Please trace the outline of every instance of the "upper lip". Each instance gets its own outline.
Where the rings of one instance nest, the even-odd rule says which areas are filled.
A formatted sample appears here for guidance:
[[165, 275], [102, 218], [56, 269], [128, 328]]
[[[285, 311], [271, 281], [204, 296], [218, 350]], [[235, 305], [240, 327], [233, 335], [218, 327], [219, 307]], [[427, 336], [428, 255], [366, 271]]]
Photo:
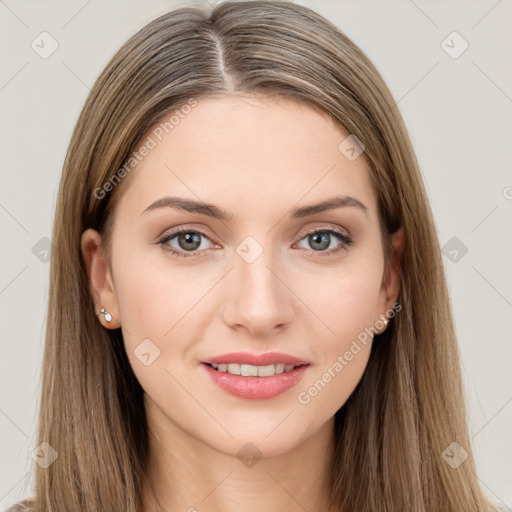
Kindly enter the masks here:
[[228, 364], [233, 363], [253, 365], [254, 366], [265, 366], [273, 364], [298, 365], [310, 363], [307, 361], [287, 354], [276, 352], [272, 352], [261, 354], [257, 354], [246, 352], [234, 352], [210, 358], [201, 362], [203, 363]]

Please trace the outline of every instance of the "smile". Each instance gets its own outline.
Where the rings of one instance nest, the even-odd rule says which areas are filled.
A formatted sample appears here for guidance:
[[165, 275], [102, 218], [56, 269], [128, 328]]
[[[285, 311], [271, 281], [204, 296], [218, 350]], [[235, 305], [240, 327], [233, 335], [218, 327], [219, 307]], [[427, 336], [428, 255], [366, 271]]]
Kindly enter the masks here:
[[269, 377], [289, 372], [295, 368], [303, 364], [292, 365], [294, 364], [286, 365], [284, 363], [272, 364], [264, 366], [258, 366], [247, 364], [237, 364], [239, 363], [223, 364], [209, 363], [208, 365], [219, 372], [248, 377]]
[[262, 366], [255, 366], [247, 364], [227, 363], [204, 363], [200, 365], [209, 377], [210, 381], [223, 391], [238, 398], [256, 400], [270, 399], [284, 393], [296, 385], [303, 377], [311, 365], [307, 363], [302, 363], [295, 365], [273, 364]]

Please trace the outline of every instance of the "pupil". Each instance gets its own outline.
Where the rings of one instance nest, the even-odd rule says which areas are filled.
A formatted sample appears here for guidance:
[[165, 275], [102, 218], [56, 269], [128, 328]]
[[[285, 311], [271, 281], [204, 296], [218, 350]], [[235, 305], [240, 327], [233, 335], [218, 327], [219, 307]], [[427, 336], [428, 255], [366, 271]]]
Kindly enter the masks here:
[[[322, 246], [319, 248], [323, 249], [327, 248], [329, 245], [329, 237], [328, 233], [316, 233], [312, 235], [314, 243], [314, 244], [318, 243]], [[323, 245], [321, 240], [318, 240], [319, 238], [321, 239], [323, 236]]]
[[[200, 238], [198, 234], [196, 233], [192, 233], [188, 232], [190, 233], [182, 233], [179, 238], [180, 244], [181, 246], [181, 242], [185, 242], [185, 247], [182, 248], [185, 248], [194, 250], [197, 249], [200, 245]], [[190, 247], [186, 247], [186, 244], [191, 244], [194, 246]]]

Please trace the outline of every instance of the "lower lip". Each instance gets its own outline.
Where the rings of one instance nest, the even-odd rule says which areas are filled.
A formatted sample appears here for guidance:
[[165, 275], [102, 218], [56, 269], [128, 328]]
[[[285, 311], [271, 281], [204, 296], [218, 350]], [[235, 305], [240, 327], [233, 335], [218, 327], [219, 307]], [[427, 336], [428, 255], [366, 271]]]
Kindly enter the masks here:
[[214, 383], [227, 392], [237, 397], [257, 400], [273, 398], [283, 393], [298, 383], [302, 378], [310, 365], [304, 365], [294, 368], [292, 371], [268, 377], [249, 377], [234, 375], [228, 373], [215, 370], [206, 364], [202, 363], [202, 365]]

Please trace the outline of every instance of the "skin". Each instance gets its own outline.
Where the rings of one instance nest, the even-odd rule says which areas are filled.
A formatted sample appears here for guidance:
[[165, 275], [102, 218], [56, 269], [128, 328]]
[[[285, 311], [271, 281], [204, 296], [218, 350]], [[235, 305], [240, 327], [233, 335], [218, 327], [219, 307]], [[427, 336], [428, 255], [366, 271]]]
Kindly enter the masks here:
[[[309, 106], [290, 100], [248, 96], [203, 100], [137, 165], [115, 211], [111, 262], [104, 257], [99, 233], [90, 229], [82, 235], [82, 248], [93, 296], [114, 318], [105, 328], [121, 327], [130, 363], [145, 392], [145, 403], [150, 432], [149, 483], [144, 489], [144, 511], [314, 511], [327, 510], [320, 488], [327, 469], [327, 455], [333, 440], [334, 415], [352, 393], [363, 374], [369, 358], [372, 338], [308, 404], [299, 403], [298, 394], [307, 389], [345, 353], [360, 333], [374, 324], [396, 302], [399, 291], [399, 266], [385, 265], [377, 213], [377, 199], [371, 187], [364, 155], [350, 162], [337, 148], [348, 134], [326, 115]], [[309, 369], [297, 386], [270, 400], [250, 400], [231, 396], [211, 382], [199, 361], [233, 351], [260, 353], [279, 351], [310, 361]], [[230, 222], [169, 208], [160, 208], [140, 214], [154, 201], [168, 194], [215, 204], [237, 217]], [[298, 219], [287, 217], [290, 209], [323, 201], [336, 193], [354, 197], [367, 207], [367, 212], [348, 206]], [[205, 232], [195, 256], [181, 258], [163, 250], [165, 244], [183, 253], [195, 252], [178, 237], [159, 245], [158, 238], [181, 226]], [[349, 247], [330, 234], [323, 245], [307, 234], [309, 230], [337, 227], [353, 238]], [[256, 240], [264, 251], [254, 262], [248, 263], [235, 250], [248, 235]], [[151, 339], [161, 354], [147, 367], [133, 353], [143, 339]], [[262, 458], [248, 468], [236, 454], [250, 441]], [[404, 241], [401, 230], [391, 240], [400, 258]], [[329, 250], [341, 247], [340, 251], [326, 255]]]

